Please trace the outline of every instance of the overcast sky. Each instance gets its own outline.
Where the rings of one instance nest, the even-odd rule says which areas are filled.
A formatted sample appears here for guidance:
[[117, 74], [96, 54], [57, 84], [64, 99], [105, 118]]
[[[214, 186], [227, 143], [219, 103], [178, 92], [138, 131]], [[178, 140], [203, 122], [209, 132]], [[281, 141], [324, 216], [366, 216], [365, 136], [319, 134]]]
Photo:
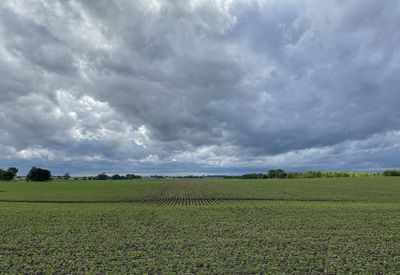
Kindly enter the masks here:
[[229, 173], [260, 172], [279, 167], [288, 170], [318, 169], [329, 170], [374, 170], [400, 167], [400, 2], [396, 0], [279, 1], [179, 0], [98, 0], [94, 1], [62, 0], [2, 0], [0, 7], [0, 167], [19, 166], [22, 173], [34, 165], [51, 169], [54, 175], [69, 172], [76, 175], [107, 173]]

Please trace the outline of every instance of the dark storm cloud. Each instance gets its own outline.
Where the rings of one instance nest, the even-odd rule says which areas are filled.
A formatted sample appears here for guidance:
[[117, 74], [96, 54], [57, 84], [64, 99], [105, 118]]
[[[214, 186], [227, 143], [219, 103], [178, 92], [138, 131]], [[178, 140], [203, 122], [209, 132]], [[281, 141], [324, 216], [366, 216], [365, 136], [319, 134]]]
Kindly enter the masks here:
[[[0, 101], [0, 151], [6, 163], [51, 162], [62, 170], [91, 171], [112, 165], [122, 170], [163, 171], [240, 171], [279, 166], [300, 169], [312, 168], [325, 169], [335, 168], [374, 169], [400, 166], [394, 155], [399, 152], [400, 103], [400, 60], [399, 41], [400, 4], [395, 1], [228, 1], [40, 1], [3, 1], [0, 7]], [[73, 162], [91, 163], [89, 169], [81, 169], [85, 165], [73, 166]]]

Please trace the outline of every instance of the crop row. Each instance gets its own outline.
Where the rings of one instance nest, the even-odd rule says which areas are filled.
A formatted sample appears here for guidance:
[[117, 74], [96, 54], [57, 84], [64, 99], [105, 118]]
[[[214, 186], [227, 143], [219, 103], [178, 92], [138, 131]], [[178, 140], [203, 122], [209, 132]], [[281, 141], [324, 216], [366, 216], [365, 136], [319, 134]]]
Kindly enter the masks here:
[[213, 193], [202, 190], [197, 189], [195, 185], [188, 182], [175, 182], [172, 184], [166, 185], [165, 187], [157, 192], [154, 192], [144, 197], [143, 202], [152, 203], [162, 206], [163, 205], [168, 206], [183, 205], [193, 205], [197, 206], [206, 205], [215, 205], [220, 204], [221, 200]]

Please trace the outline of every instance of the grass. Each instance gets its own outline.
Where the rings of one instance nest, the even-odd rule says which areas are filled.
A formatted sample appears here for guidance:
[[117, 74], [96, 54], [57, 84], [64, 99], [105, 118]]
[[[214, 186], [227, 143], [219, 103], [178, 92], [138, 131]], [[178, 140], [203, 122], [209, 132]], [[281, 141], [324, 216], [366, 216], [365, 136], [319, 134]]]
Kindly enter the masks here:
[[147, 180], [127, 182], [78, 182], [74, 181], [45, 183], [0, 183], [0, 239], [0, 270], [4, 273], [140, 273], [149, 272], [175, 273], [287, 273], [396, 273], [400, 268], [400, 179], [377, 177], [369, 178], [294, 180], [190, 180]]

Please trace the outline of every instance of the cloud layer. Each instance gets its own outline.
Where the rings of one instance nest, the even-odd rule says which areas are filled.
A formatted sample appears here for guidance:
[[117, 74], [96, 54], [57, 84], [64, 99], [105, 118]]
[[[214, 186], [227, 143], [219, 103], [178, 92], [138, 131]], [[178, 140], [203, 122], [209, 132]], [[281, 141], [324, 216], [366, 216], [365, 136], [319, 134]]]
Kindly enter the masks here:
[[208, 1], [202, 0], [184, 1], [142, 0], [134, 1], [110, 0], [88, 1], [5, 0], [0, 5], [0, 159], [3, 166], [16, 165], [25, 169], [33, 165], [45, 165], [57, 173], [70, 172], [79, 174], [105, 172], [238, 173], [245, 171], [261, 171], [274, 167], [293, 169], [377, 169], [399, 167], [400, 139], [400, 30], [400, 2], [392, 0], [382, 2], [366, 0], [326, 2], [316, 1]]

